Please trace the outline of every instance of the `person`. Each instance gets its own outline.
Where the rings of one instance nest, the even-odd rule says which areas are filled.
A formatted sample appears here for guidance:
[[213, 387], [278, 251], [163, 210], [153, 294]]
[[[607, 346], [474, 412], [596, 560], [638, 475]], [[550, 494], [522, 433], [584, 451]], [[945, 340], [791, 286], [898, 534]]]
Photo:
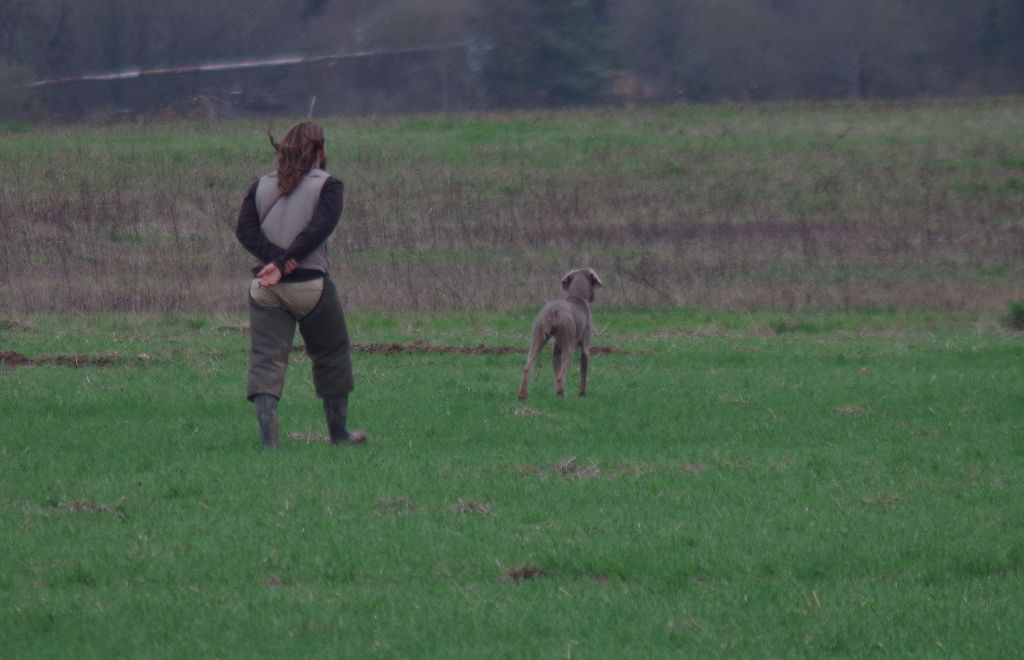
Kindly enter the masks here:
[[311, 361], [315, 391], [322, 400], [331, 443], [335, 445], [357, 444], [366, 441], [365, 431], [347, 429], [348, 399], [354, 388], [348, 332], [338, 292], [330, 277], [325, 243], [338, 224], [343, 210], [344, 184], [326, 171], [326, 151], [323, 129], [312, 121], [292, 125], [279, 144], [268, 135], [277, 155], [276, 171], [262, 176], [251, 184], [239, 210], [235, 235], [243, 247], [259, 261], [248, 290], [251, 346], [247, 380], [247, 397], [255, 406], [262, 446], [271, 448], [280, 446], [277, 404], [283, 392], [289, 353], [297, 324]]

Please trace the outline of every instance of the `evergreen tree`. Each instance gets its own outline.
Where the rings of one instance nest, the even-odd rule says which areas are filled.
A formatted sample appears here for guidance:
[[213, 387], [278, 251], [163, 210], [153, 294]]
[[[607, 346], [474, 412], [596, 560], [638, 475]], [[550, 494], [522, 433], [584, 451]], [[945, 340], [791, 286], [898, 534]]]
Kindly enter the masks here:
[[602, 72], [606, 63], [607, 39], [589, 0], [484, 0], [478, 25], [478, 31], [485, 45], [482, 79], [490, 100], [497, 106], [561, 106], [585, 103], [597, 99], [606, 83]]

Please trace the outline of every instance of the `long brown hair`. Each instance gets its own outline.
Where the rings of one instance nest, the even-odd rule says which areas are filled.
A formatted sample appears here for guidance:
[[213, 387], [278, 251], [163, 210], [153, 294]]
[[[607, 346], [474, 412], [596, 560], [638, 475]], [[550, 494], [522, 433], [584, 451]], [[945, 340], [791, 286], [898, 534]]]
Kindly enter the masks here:
[[300, 122], [290, 128], [280, 143], [276, 142], [271, 134], [267, 133], [271, 143], [277, 153], [277, 169], [279, 189], [282, 195], [288, 195], [296, 188], [309, 171], [318, 164], [318, 157], [324, 146], [324, 133], [320, 126], [312, 122]]

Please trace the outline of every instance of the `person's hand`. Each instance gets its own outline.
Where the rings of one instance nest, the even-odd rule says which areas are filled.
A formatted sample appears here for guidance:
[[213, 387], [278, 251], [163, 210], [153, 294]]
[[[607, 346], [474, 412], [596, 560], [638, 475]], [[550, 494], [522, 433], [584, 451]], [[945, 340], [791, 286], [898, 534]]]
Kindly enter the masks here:
[[282, 274], [280, 270], [275, 264], [271, 263], [263, 267], [257, 274], [258, 286], [262, 288], [267, 288], [276, 285], [282, 279]]
[[284, 275], [289, 275], [293, 272], [298, 268], [298, 261], [295, 259], [288, 259], [284, 265]]

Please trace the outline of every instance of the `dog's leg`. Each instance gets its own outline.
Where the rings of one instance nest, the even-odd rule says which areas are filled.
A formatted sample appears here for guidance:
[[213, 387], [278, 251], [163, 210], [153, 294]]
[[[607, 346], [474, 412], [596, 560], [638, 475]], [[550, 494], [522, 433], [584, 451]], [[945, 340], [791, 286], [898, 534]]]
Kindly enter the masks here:
[[580, 378], [579, 395], [582, 396], [586, 395], [587, 385], [587, 374], [589, 362], [589, 346], [584, 346], [581, 348], [580, 361]]
[[556, 377], [555, 392], [557, 396], [564, 396], [565, 390], [565, 382], [568, 370], [571, 365], [573, 355], [573, 351], [567, 348], [563, 348], [560, 354], [561, 358], [556, 371]]
[[556, 365], [555, 384], [555, 392], [557, 396], [564, 396], [564, 389], [566, 376], [571, 365], [575, 348], [575, 327], [570, 317], [561, 325], [555, 329], [555, 350], [559, 352], [560, 358]]
[[567, 340], [567, 333], [561, 331], [556, 337], [556, 349], [559, 353], [559, 359], [555, 367], [555, 394], [558, 396], [564, 396], [565, 388], [565, 381], [573, 356], [573, 349], [571, 345]]
[[527, 398], [528, 392], [528, 383], [531, 371], [541, 351], [546, 343], [547, 339], [540, 328], [536, 327], [534, 329], [526, 363], [523, 370], [523, 375], [518, 395], [518, 400], [523, 400]]

